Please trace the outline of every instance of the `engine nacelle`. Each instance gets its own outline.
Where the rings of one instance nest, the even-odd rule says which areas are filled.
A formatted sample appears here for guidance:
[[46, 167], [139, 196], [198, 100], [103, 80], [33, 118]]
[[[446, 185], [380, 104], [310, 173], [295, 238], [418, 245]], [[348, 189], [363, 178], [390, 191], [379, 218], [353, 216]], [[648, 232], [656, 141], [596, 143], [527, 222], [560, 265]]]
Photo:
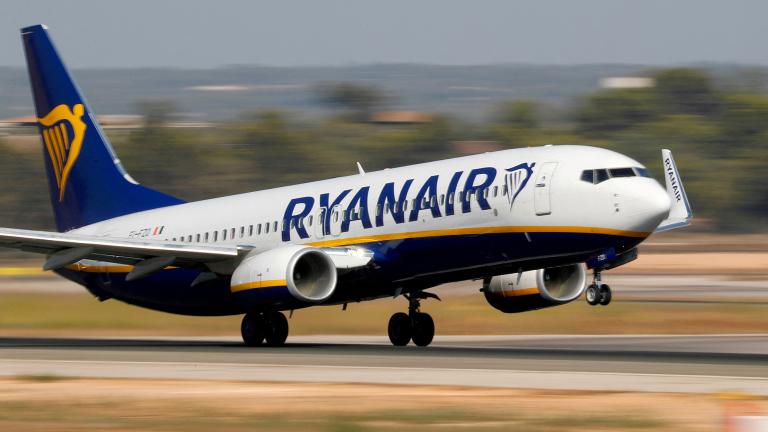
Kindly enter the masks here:
[[231, 291], [241, 301], [246, 302], [249, 307], [258, 307], [263, 305], [276, 306], [295, 304], [312, 304], [324, 302], [334, 293], [337, 281], [336, 267], [330, 257], [320, 249], [304, 246], [290, 245], [247, 256], [236, 268], [231, 279]]
[[585, 290], [587, 277], [584, 264], [574, 264], [565, 266], [546, 268], [532, 271], [496, 276], [487, 281], [483, 289], [486, 299], [491, 306], [505, 313], [512, 313], [529, 311], [568, 303], [578, 298]]

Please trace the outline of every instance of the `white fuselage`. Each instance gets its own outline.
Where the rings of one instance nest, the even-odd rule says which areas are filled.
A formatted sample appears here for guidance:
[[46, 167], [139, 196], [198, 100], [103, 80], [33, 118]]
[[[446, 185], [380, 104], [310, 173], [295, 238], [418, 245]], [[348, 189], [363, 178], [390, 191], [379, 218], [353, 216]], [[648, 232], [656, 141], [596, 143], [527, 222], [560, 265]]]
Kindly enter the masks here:
[[[669, 208], [669, 199], [663, 188], [652, 178], [638, 176], [615, 178], [595, 184], [579, 179], [584, 170], [619, 168], [643, 168], [637, 161], [609, 150], [580, 146], [547, 146], [500, 151], [385, 170], [195, 202], [123, 216], [81, 228], [78, 233], [125, 238], [145, 237], [173, 242], [191, 242], [248, 245], [257, 250], [268, 250], [283, 244], [310, 244], [318, 246], [332, 246], [357, 244], [379, 239], [405, 238], [415, 235], [446, 235], [463, 230], [519, 230], [523, 232], [554, 229], [647, 235], [665, 218]], [[526, 175], [525, 169], [507, 172], [520, 164], [526, 164], [533, 169], [526, 184], [521, 184]], [[421, 190], [423, 209], [414, 213], [415, 200]], [[321, 204], [329, 206], [349, 189], [328, 214], [322, 209]], [[478, 185], [485, 185], [466, 199], [462, 193]], [[399, 224], [391, 210], [402, 210], [404, 220]], [[394, 194], [383, 198], [381, 194], [388, 182]], [[404, 200], [399, 196], [408, 180], [412, 180]], [[486, 169], [468, 183], [470, 172], [478, 169]], [[291, 200], [304, 198], [287, 212]], [[344, 216], [347, 209], [352, 217]]]

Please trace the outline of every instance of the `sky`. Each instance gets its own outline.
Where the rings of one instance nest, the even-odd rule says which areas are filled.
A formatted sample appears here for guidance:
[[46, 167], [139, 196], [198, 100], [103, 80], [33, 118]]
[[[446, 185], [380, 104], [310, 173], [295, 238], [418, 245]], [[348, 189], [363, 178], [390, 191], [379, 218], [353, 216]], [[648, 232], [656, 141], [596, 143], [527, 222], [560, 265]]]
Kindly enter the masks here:
[[70, 67], [163, 67], [208, 68], [235, 64], [287, 66], [306, 65], [342, 65], [376, 63], [418, 63], [464, 65], [510, 63], [563, 64], [616, 63], [663, 65], [702, 62], [728, 62], [768, 65], [768, 1], [756, 0], [473, 0], [285, 0], [281, 1], [229, 0], [68, 0], [4, 0], [0, 9], [0, 66], [22, 66], [24, 62], [18, 28], [37, 23], [47, 24], [56, 43]]

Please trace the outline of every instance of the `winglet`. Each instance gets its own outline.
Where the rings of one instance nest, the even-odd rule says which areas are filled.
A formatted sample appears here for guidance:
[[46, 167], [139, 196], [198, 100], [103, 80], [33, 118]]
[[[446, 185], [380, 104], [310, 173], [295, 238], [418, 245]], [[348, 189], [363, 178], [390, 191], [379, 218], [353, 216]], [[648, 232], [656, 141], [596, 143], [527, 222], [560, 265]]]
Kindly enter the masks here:
[[690, 225], [693, 213], [678, 170], [671, 151], [667, 149], [662, 149], [662, 158], [664, 167], [666, 188], [672, 203], [670, 210], [669, 216], [656, 228], [655, 232], [661, 232], [684, 227]]

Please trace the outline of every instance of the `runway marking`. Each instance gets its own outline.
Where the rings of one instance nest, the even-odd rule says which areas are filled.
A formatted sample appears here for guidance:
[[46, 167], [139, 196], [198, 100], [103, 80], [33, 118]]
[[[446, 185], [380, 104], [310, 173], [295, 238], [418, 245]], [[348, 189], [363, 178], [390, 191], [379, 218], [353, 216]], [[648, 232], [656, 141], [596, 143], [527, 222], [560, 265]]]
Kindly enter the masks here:
[[[725, 379], [768, 381], [768, 377], [759, 377], [716, 375], [670, 374], [586, 371], [567, 371], [527, 369], [493, 369], [471, 368], [435, 368], [388, 366], [325, 365], [307, 364], [242, 363], [221, 363], [181, 362], [124, 361], [64, 360], [30, 359], [18, 358], [20, 359], [0, 359], [4, 363], [18, 362], [43, 363], [58, 363], [92, 365], [102, 364], [107, 365], [134, 365], [138, 366], [147, 365], [170, 366], [213, 366], [241, 368], [246, 367], [266, 367], [287, 369], [292, 368], [306, 368], [344, 370], [352, 369], [369, 370], [403, 370], [456, 372], [460, 371], [469, 372], [496, 373], [536, 373], [580, 375], [585, 374], [593, 375], [616, 376], [661, 377], [680, 378]], [[7, 375], [4, 371], [0, 370], [0, 375]]]

